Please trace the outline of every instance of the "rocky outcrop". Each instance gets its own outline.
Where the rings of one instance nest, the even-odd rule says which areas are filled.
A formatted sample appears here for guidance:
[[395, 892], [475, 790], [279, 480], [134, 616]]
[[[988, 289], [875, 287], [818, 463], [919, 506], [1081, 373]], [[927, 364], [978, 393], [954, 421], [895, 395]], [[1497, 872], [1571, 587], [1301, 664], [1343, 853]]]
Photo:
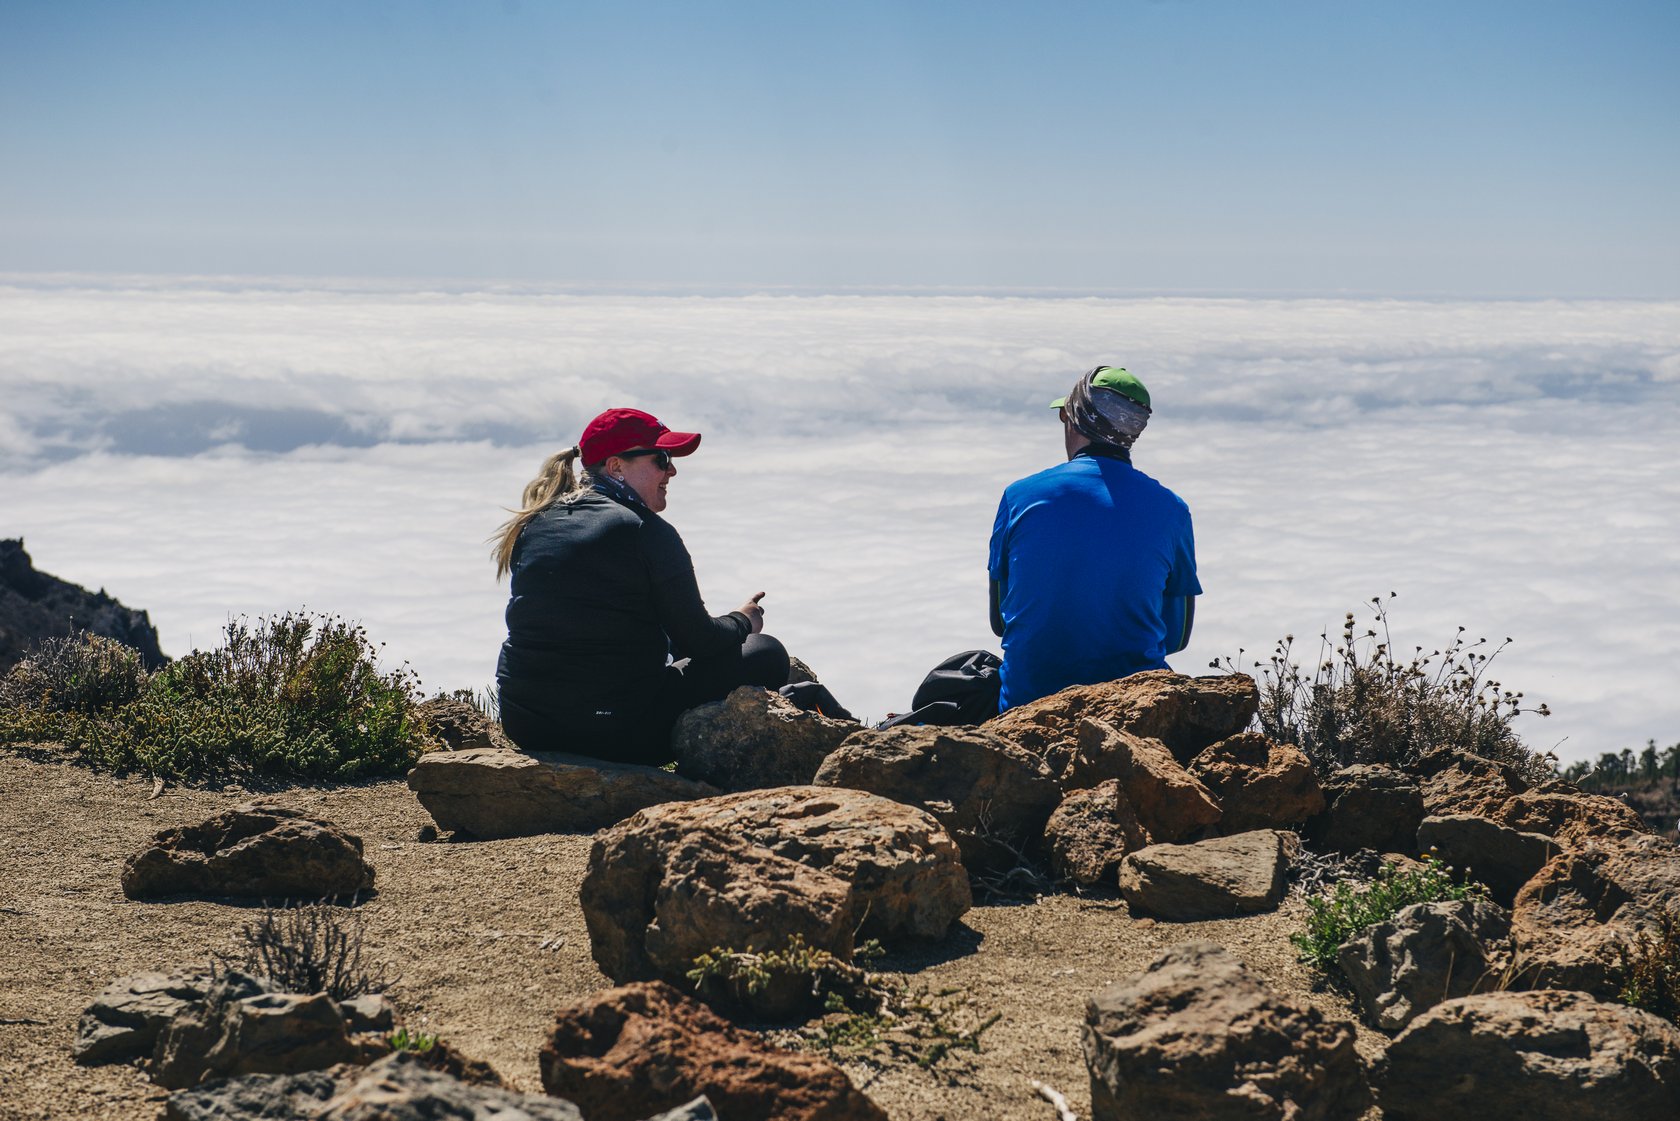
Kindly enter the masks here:
[[1365, 1111], [1369, 1097], [1351, 1023], [1331, 1021], [1306, 1003], [1271, 992], [1224, 948], [1204, 941], [1178, 945], [1154, 961], [1143, 974], [1110, 986], [1088, 999], [1082, 1043], [1090, 1075], [1093, 1121], [1133, 1121], [1137, 1118], [1305, 1121], [1351, 1121]]
[[1061, 790], [1042, 759], [978, 728], [905, 726], [884, 731], [865, 730], [853, 734], [822, 762], [813, 784], [862, 790], [926, 810], [939, 821], [960, 847], [964, 866], [974, 875], [1006, 870], [1019, 862], [1022, 849], [1035, 846], [1051, 813], [1061, 801]]
[[1368, 927], [1339, 949], [1338, 962], [1355, 994], [1367, 1024], [1385, 1031], [1398, 1032], [1424, 1011], [1444, 1000], [1464, 996], [1492, 987], [1498, 967], [1509, 960], [1509, 917], [1500, 907], [1479, 899], [1415, 904], [1401, 909], [1393, 919]]
[[208, 973], [185, 971], [173, 973], [147, 972], [124, 977], [108, 985], [82, 1013], [71, 1055], [79, 1064], [93, 1064], [149, 1057], [163, 1028], [176, 1016], [203, 1003], [211, 982]]
[[279, 901], [297, 901], [352, 896], [373, 886], [375, 869], [362, 857], [362, 840], [327, 821], [283, 807], [246, 803], [197, 825], [163, 830], [146, 848], [126, 860], [121, 876], [124, 893], [133, 900], [179, 895], [232, 896]]
[[1445, 864], [1486, 885], [1495, 901], [1507, 907], [1512, 905], [1518, 892], [1560, 848], [1552, 838], [1540, 833], [1522, 832], [1483, 817], [1469, 814], [1426, 817], [1418, 827], [1417, 850], [1431, 852]]
[[1582, 793], [1559, 783], [1514, 796], [1506, 801], [1495, 814], [1495, 820], [1519, 831], [1545, 834], [1566, 848], [1578, 847], [1593, 841], [1621, 839], [1649, 833], [1638, 813], [1618, 799], [1609, 796]]
[[1133, 913], [1176, 921], [1192, 921], [1262, 912], [1276, 908], [1284, 896], [1289, 859], [1298, 842], [1293, 835], [1273, 830], [1261, 830], [1184, 845], [1161, 844], [1149, 846], [1127, 856], [1122, 862], [1118, 876], [1120, 889]]
[[1211, 792], [1179, 763], [1159, 740], [1140, 738], [1090, 722], [1106, 743], [1122, 792], [1150, 837], [1159, 842], [1176, 842], [1199, 835], [1221, 820], [1221, 808]]
[[[433, 1121], [449, 1117], [479, 1121], [582, 1121], [582, 1115], [572, 1103], [553, 1097], [515, 1092], [498, 1086], [472, 1084], [430, 1066], [425, 1055], [395, 1053], [366, 1067], [340, 1066], [330, 1070], [289, 1075], [248, 1075], [170, 1094], [164, 1116], [167, 1121]], [[704, 1101], [648, 1121], [716, 1121], [716, 1115]]]
[[423, 755], [406, 781], [441, 830], [481, 840], [554, 833], [591, 832], [615, 823], [648, 806], [715, 795], [716, 789], [660, 769], [556, 753], [526, 753], [508, 748], [473, 748]]
[[755, 1034], [735, 1027], [698, 1002], [685, 997], [669, 986], [656, 983], [628, 985], [596, 994], [558, 1012], [555, 1027], [538, 1055], [543, 1085], [548, 1093], [575, 1102], [589, 1121], [633, 1121], [703, 1094], [727, 1121], [886, 1121], [886, 1115], [837, 1067], [819, 1056], [776, 1049]]
[[308, 995], [276, 991], [270, 983], [235, 972], [226, 975], [209, 990], [204, 1000], [178, 1013], [159, 1033], [154, 1054], [153, 1077], [160, 1085], [174, 1089], [192, 1086], [208, 1079], [251, 1074], [288, 1074], [321, 1069], [345, 1062], [366, 1062], [390, 1052], [389, 1044], [382, 1037], [352, 1034], [338, 1005], [325, 992]]
[[1081, 885], [1117, 885], [1117, 871], [1125, 856], [1151, 843], [1116, 778], [1092, 788], [1071, 791], [1054, 811], [1045, 826], [1043, 847], [1047, 850], [1052, 874], [1059, 880]]
[[1563, 852], [1551, 859], [1518, 893], [1511, 914], [1518, 976], [1528, 986], [1582, 990], [1607, 998], [1617, 995], [1619, 948], [1643, 932], [1657, 933], [1660, 913], [1680, 914], [1680, 846], [1654, 837], [1640, 836]]
[[121, 642], [136, 649], [148, 671], [159, 668], [169, 660], [160, 650], [158, 636], [146, 612], [125, 607], [102, 590], [96, 593], [35, 569], [22, 540], [0, 540], [0, 676], [22, 659], [30, 648], [45, 639], [62, 637], [84, 631]]
[[1272, 741], [1260, 733], [1243, 732], [1210, 746], [1193, 758], [1188, 769], [1216, 799], [1221, 811], [1220, 831], [1232, 834], [1254, 829], [1286, 828], [1299, 825], [1325, 808], [1325, 799], [1310, 761], [1297, 746]]
[[1453, 748], [1441, 748], [1425, 755], [1406, 769], [1419, 781], [1427, 816], [1442, 816], [1472, 814], [1487, 817], [1493, 816], [1508, 799], [1529, 789], [1529, 784], [1509, 765]]
[[[680, 984], [693, 959], [682, 960], [699, 941], [718, 939], [700, 948], [779, 949], [792, 932], [808, 936], [845, 959], [851, 954], [845, 937], [821, 933], [844, 920], [863, 936], [892, 941], [940, 938], [971, 903], [968, 878], [955, 843], [932, 816], [921, 810], [864, 792], [830, 787], [788, 787], [651, 807], [597, 836], [579, 895], [596, 963], [616, 982], [665, 978]], [[809, 893], [811, 903], [799, 904], [793, 897]]]
[[1385, 1121], [1474, 1121], [1494, 1117], [1520, 1118], [1524, 1121], [1665, 1121], [1680, 1116], [1680, 1028], [1648, 1013], [1619, 1004], [1600, 1002], [1580, 992], [1506, 992], [1485, 993], [1448, 1001], [1421, 1015], [1391, 1044], [1373, 1077]]
[[775, 691], [743, 685], [718, 702], [701, 705], [680, 715], [671, 736], [679, 774], [727, 792], [810, 783], [824, 759], [860, 726], [854, 721], [833, 719], [801, 709]]
[[1418, 783], [1404, 772], [1378, 765], [1360, 764], [1345, 768], [1321, 780], [1327, 808], [1307, 823], [1306, 836], [1314, 849], [1349, 854], [1361, 849], [1408, 854], [1415, 851], [1417, 831], [1424, 816], [1424, 803]]
[[1115, 681], [1070, 687], [1053, 695], [1012, 708], [982, 726], [1043, 758], [1066, 786], [1094, 785], [1114, 775], [1086, 765], [1076, 767], [1080, 722], [1089, 718], [1136, 737], [1159, 739], [1180, 762], [1188, 761], [1199, 751], [1244, 729], [1257, 711], [1258, 694], [1252, 679], [1243, 674], [1192, 677], [1164, 671], [1148, 671]]

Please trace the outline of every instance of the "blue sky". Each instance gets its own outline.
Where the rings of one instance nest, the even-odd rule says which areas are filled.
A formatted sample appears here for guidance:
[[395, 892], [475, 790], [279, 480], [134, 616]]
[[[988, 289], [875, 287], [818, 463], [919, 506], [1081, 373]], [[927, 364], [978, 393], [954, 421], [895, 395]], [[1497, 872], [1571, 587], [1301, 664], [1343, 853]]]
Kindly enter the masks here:
[[909, 286], [1145, 291], [1674, 297], [1680, 280], [1680, 4], [1507, 2], [852, 3], [124, 2], [0, 1], [0, 270], [484, 279], [671, 288]]

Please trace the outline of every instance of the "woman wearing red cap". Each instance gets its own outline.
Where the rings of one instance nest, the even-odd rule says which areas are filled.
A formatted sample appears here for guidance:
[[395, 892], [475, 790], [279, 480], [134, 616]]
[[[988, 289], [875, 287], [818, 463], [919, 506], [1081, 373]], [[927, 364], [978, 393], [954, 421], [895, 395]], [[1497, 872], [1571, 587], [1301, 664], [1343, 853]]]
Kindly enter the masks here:
[[761, 591], [727, 616], [708, 616], [696, 583], [691, 559], [678, 533], [661, 516], [678, 458], [694, 453], [702, 436], [672, 431], [644, 411], [620, 408], [603, 413], [588, 424], [577, 446], [552, 455], [524, 490], [521, 507], [494, 539], [498, 574], [511, 573], [507, 639], [501, 650], [497, 678], [503, 726], [514, 742], [527, 751], [564, 751], [624, 762], [656, 764], [670, 760], [670, 728], [682, 710], [720, 698], [744, 683], [776, 688], [787, 682], [789, 659], [780, 642], [762, 633]]

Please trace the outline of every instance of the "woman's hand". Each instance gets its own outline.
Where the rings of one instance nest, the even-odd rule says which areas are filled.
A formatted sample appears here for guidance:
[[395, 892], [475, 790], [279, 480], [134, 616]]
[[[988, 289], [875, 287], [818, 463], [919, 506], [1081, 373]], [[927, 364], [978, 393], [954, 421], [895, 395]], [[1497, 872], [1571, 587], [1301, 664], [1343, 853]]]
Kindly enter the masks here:
[[749, 619], [752, 634], [762, 633], [764, 612], [759, 602], [766, 593], [761, 591], [752, 596], [738, 611]]

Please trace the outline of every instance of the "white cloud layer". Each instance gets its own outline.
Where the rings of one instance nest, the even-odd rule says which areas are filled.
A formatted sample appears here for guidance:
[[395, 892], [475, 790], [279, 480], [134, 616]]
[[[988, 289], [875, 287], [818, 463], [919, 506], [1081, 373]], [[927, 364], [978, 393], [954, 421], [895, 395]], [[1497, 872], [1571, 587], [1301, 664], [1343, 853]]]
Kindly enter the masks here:
[[1671, 576], [1680, 496], [1680, 306], [1671, 303], [1018, 299], [963, 297], [658, 297], [157, 287], [0, 289], [0, 534], [23, 534], [41, 567], [151, 610], [169, 652], [213, 642], [228, 615], [308, 607], [353, 615], [436, 688], [479, 686], [491, 679], [505, 591], [494, 584], [484, 541], [541, 457], [604, 406], [634, 402], [708, 438], [674, 483], [670, 517], [686, 537], [714, 611], [766, 589], [769, 625], [855, 709], [876, 716], [904, 706], [925, 668], [955, 650], [993, 644], [984, 619], [986, 538], [1001, 487], [1060, 458], [1060, 434], [1044, 403], [1095, 361], [1123, 361], [1150, 384], [1158, 414], [1138, 447], [1137, 462], [1188, 499], [1195, 516], [1204, 587], [1195, 643], [1174, 664], [1192, 673], [1241, 647], [1262, 656], [1285, 631], [1305, 640], [1393, 588], [1396, 643], [1435, 648], [1463, 624], [1475, 635], [1516, 638], [1494, 675], [1558, 713], [1520, 725], [1531, 743], [1569, 758], [1680, 735], [1680, 589]]

